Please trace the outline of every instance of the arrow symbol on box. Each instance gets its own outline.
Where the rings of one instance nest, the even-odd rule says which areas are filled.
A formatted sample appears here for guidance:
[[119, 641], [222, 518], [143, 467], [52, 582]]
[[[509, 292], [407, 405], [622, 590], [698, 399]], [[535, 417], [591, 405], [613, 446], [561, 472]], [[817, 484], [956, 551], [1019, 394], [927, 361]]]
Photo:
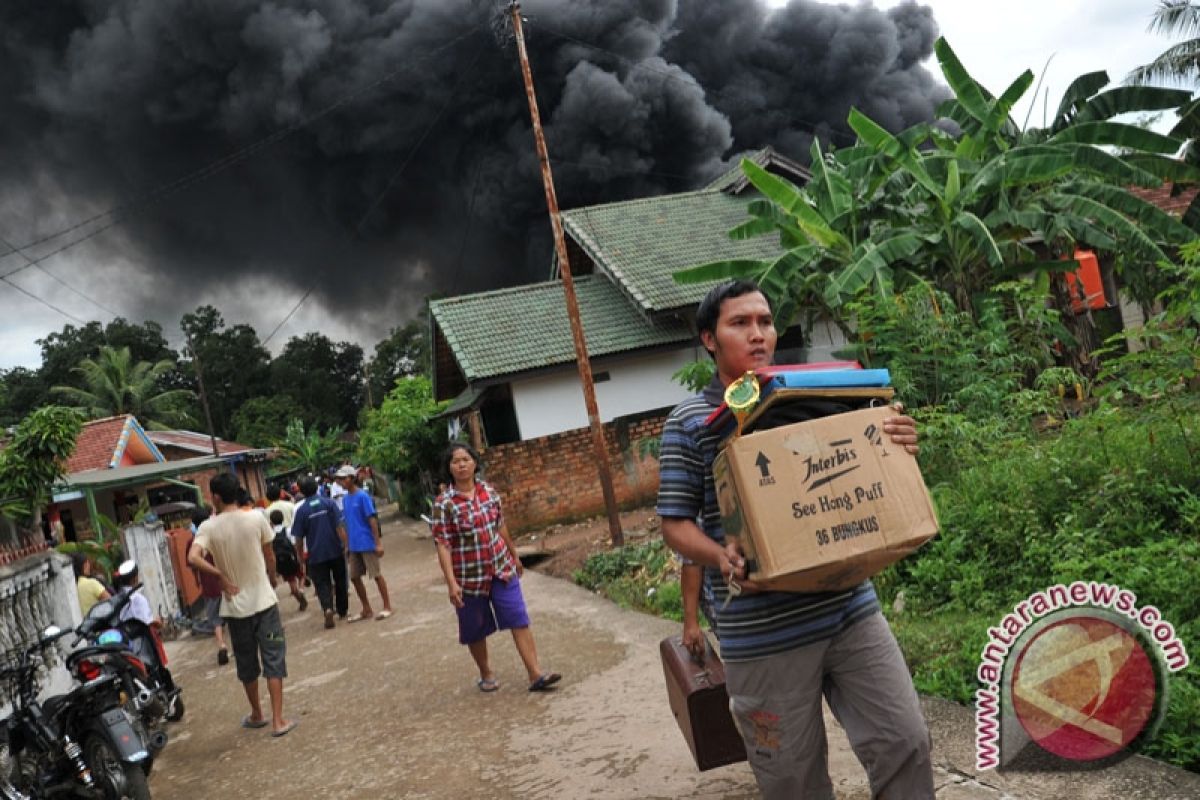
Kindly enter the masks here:
[[754, 463], [760, 470], [762, 478], [769, 477], [769, 468], [770, 460], [766, 457], [764, 453], [760, 451]]

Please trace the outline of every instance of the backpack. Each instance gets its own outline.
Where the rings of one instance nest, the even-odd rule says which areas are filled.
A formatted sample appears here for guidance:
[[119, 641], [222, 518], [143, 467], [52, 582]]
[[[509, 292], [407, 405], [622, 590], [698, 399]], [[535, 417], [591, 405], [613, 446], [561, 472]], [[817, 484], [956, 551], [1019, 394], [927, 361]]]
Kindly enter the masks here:
[[300, 572], [300, 565], [296, 554], [294, 545], [288, 537], [286, 529], [282, 528], [276, 533], [272, 546], [276, 561], [276, 571], [283, 575], [292, 575]]

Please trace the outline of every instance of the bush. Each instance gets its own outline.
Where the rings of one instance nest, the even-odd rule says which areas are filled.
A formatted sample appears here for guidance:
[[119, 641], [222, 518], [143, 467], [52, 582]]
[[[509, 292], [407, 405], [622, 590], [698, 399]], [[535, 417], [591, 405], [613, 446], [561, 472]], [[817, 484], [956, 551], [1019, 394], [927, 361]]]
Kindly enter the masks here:
[[657, 537], [647, 541], [631, 544], [609, 551], [593, 554], [573, 576], [574, 582], [593, 591], [598, 591], [623, 607], [632, 608], [679, 621], [683, 618], [682, 596], [679, 584], [678, 563], [673, 554], [662, 539]]

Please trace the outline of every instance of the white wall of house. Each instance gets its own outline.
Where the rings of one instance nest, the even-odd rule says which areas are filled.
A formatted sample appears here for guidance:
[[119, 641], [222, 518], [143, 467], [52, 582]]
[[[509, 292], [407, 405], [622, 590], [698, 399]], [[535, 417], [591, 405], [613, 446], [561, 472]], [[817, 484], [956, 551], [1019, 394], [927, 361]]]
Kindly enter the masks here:
[[[671, 380], [671, 375], [687, 364], [705, 355], [700, 348], [689, 346], [678, 350], [609, 361], [593, 367], [594, 375], [608, 374], [608, 380], [595, 382], [597, 406], [603, 423], [616, 418], [673, 405], [689, 396], [689, 391]], [[526, 440], [588, 426], [588, 422], [578, 373], [573, 369], [547, 375], [513, 381], [511, 387], [521, 438]]]
[[834, 353], [844, 349], [847, 345], [847, 340], [840, 328], [833, 322], [825, 318], [820, 318], [814, 322], [813, 327], [806, 338], [806, 362], [818, 362], [836, 360]]

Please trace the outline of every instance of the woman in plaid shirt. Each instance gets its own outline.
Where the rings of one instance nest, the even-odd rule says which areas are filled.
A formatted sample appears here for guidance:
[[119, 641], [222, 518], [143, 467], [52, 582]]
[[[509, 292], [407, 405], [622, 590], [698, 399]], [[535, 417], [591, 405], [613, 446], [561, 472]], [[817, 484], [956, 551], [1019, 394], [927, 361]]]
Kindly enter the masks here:
[[561, 674], [541, 671], [519, 580], [524, 570], [503, 519], [500, 496], [491, 486], [477, 477], [479, 459], [472, 447], [462, 443], [452, 443], [445, 453], [442, 464], [450, 486], [437, 499], [433, 534], [439, 562], [448, 588], [449, 598], [457, 612], [460, 642], [467, 646], [479, 670], [478, 688], [484, 692], [496, 691], [500, 686], [489, 664], [486, 638], [499, 629], [509, 629], [529, 677], [529, 691], [543, 691], [559, 681]]

